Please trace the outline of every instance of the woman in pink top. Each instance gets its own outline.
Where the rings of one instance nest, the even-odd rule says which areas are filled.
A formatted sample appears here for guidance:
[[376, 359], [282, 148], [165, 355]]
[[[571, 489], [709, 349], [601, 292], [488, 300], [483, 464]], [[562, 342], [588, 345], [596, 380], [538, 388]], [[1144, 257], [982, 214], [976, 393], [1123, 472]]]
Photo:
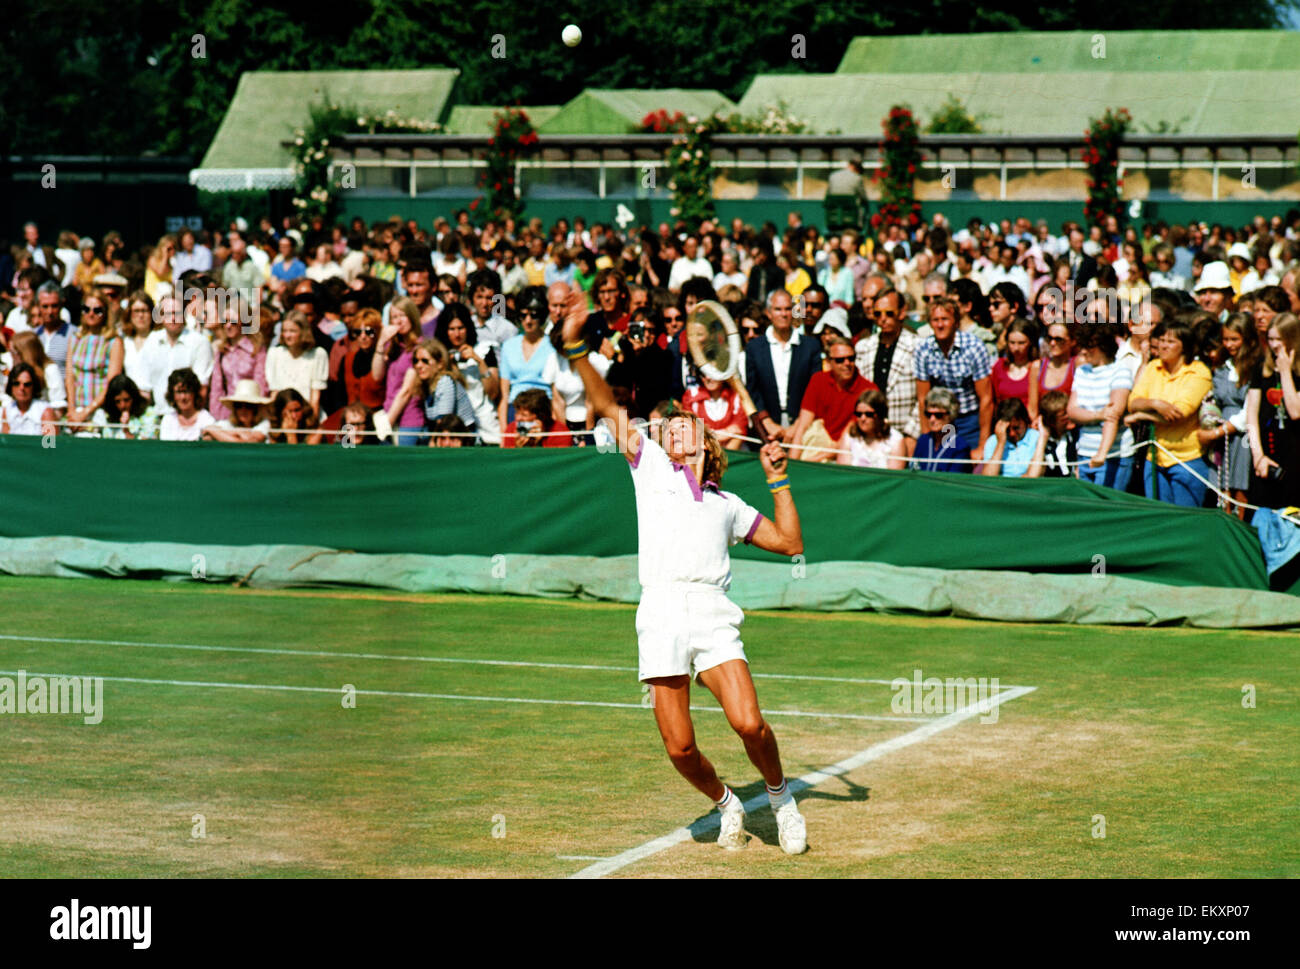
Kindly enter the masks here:
[[1026, 405], [1031, 421], [1037, 416], [1038, 404], [1038, 386], [1041, 364], [1038, 359], [1038, 329], [1032, 322], [1021, 317], [1014, 317], [1007, 323], [1005, 334], [1006, 347], [1003, 353], [994, 363], [991, 374], [995, 403], [1012, 398], [1019, 399]]
[[[385, 386], [384, 409], [391, 407], [404, 382], [406, 373], [412, 368], [415, 348], [423, 335], [419, 323], [421, 314], [415, 303], [407, 297], [399, 297], [390, 304], [388, 322], [382, 328], [372, 361], [371, 376]], [[425, 422], [420, 400], [416, 395], [412, 395], [399, 417], [398, 426], [394, 430], [394, 444], [413, 447], [419, 443], [419, 433], [423, 430]]]
[[241, 379], [252, 379], [257, 381], [262, 396], [270, 396], [266, 378], [266, 350], [260, 330], [245, 334], [238, 300], [228, 300], [222, 318], [222, 325], [213, 345], [214, 364], [208, 398], [208, 409], [215, 421], [233, 417], [230, 408], [220, 400], [231, 394]]
[[1062, 322], [1053, 322], [1047, 327], [1046, 357], [1042, 360], [1038, 376], [1038, 387], [1039, 399], [1048, 392], [1058, 390], [1068, 395], [1071, 391], [1076, 362], [1074, 341], [1066, 324]]

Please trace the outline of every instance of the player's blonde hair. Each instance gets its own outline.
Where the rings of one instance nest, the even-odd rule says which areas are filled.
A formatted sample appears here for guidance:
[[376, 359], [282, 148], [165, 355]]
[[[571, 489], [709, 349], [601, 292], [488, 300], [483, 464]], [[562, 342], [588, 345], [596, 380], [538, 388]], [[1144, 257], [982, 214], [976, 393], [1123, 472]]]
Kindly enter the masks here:
[[701, 418], [698, 422], [705, 454], [701, 471], [702, 477], [702, 482], [711, 482], [716, 486], [720, 488], [722, 478], [728, 468], [728, 458], [727, 453], [714, 431]]

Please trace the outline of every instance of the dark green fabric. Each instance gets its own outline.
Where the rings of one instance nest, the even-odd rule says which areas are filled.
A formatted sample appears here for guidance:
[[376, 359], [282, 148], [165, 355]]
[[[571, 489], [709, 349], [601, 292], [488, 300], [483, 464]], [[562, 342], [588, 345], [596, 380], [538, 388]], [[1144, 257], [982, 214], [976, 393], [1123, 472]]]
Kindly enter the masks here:
[[[538, 450], [304, 447], [114, 441], [60, 437], [47, 449], [37, 437], [0, 437], [0, 492], [6, 499], [0, 534], [12, 538], [64, 535], [118, 542], [169, 542], [202, 545], [302, 545], [370, 553], [487, 555], [506, 554], [612, 556], [636, 553], [636, 518], [630, 474], [622, 458], [590, 448]], [[901, 566], [1095, 575], [1098, 571], [1168, 584], [1268, 589], [1263, 561], [1253, 529], [1218, 511], [1181, 509], [1072, 480], [979, 479], [964, 475], [880, 471], [796, 463], [790, 474], [803, 525], [806, 562], [871, 561]], [[773, 507], [755, 455], [735, 455], [723, 485], [768, 515]], [[779, 556], [737, 545], [733, 557], [780, 562]]]

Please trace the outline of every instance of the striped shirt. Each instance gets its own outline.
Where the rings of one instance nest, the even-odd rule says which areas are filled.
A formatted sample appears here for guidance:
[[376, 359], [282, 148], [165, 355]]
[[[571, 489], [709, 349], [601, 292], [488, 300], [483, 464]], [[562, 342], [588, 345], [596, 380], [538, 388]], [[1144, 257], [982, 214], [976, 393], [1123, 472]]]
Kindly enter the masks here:
[[52, 331], [42, 326], [37, 326], [36, 335], [47, 356], [63, 370], [66, 370], [66, 363], [69, 350], [76, 334], [76, 330], [69, 323], [63, 322], [59, 327]]
[[978, 412], [979, 400], [975, 388], [976, 381], [990, 377], [991, 363], [987, 350], [978, 336], [970, 332], [956, 331], [947, 356], [941, 349], [933, 335], [920, 341], [915, 353], [915, 374], [918, 381], [929, 382], [931, 389], [944, 386], [954, 393], [958, 401], [959, 415]]
[[[1111, 392], [1116, 389], [1131, 390], [1133, 383], [1129, 368], [1125, 364], [1113, 362], [1104, 366], [1095, 368], [1088, 364], [1082, 364], [1076, 370], [1072, 387], [1075, 405], [1082, 409], [1095, 412], [1103, 411], [1109, 404]], [[1092, 457], [1100, 446], [1102, 439], [1102, 423], [1081, 425], [1076, 447], [1080, 458], [1085, 459]]]
[[74, 397], [68, 402], [72, 408], [83, 408], [91, 404], [107, 386], [112, 344], [120, 338], [114, 333], [105, 334], [101, 332], [84, 334], [75, 338], [69, 351], [69, 363], [68, 370], [74, 382]]

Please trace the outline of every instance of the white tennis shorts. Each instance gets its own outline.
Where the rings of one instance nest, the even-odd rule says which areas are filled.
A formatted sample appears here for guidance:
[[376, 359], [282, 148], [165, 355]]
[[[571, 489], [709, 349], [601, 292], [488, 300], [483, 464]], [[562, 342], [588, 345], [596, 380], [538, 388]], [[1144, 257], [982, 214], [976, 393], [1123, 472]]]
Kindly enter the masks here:
[[722, 590], [699, 584], [681, 583], [644, 587], [636, 616], [639, 653], [639, 679], [683, 675], [695, 675], [733, 659], [747, 660], [738, 630], [744, 619], [744, 613]]

